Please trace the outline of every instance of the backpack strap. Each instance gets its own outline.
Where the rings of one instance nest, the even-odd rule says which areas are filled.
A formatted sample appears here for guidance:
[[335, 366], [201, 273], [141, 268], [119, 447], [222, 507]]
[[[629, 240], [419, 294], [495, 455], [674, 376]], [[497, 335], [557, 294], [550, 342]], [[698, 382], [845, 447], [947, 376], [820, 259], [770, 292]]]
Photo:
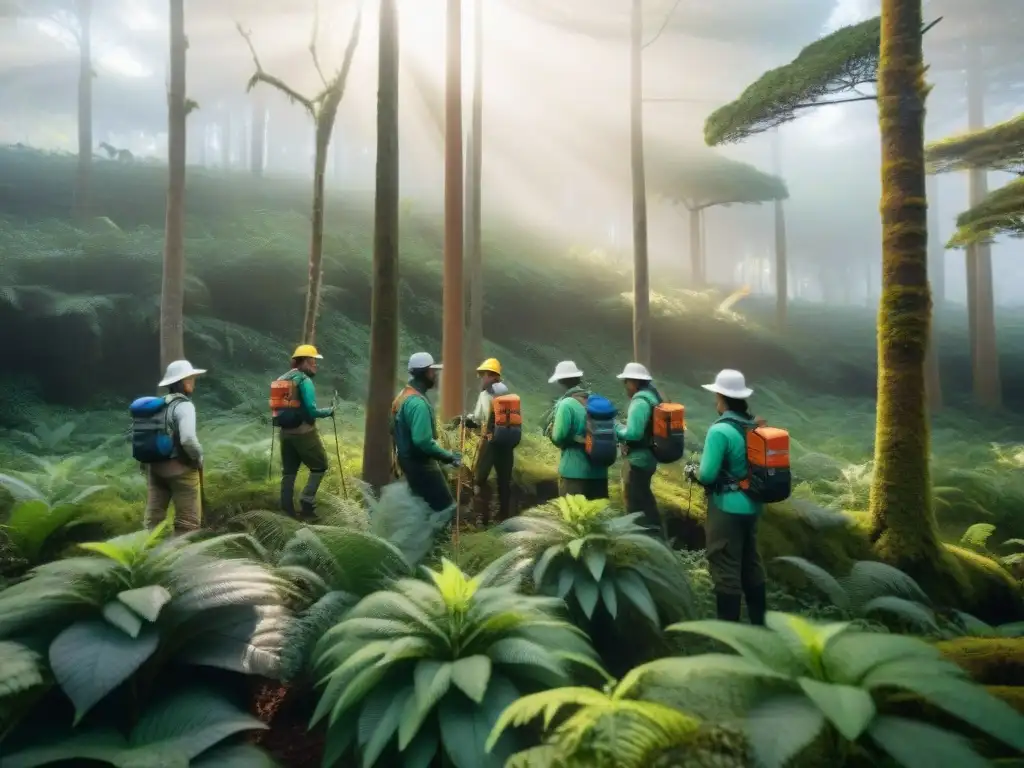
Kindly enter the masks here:
[[653, 443], [653, 409], [663, 401], [659, 393], [653, 388], [639, 389], [633, 397], [638, 397], [649, 403], [651, 407], [651, 414], [645, 426], [644, 436], [640, 441], [628, 442], [625, 444], [626, 454], [634, 450], [638, 450], [651, 447]]
[[[745, 478], [736, 478], [722, 468], [719, 478], [715, 482], [714, 487], [718, 492], [727, 491], [737, 491], [741, 490], [739, 483]], [[734, 418], [722, 416], [714, 423], [723, 423], [728, 424], [734, 428], [745, 442], [747, 438], [748, 431], [751, 429], [751, 425]]]
[[164, 397], [166, 405], [164, 410], [165, 424], [165, 429], [172, 437], [174, 444], [176, 453], [181, 454], [181, 447], [179, 435], [174, 418], [174, 414], [180, 404], [189, 401], [188, 397], [179, 393], [172, 393]]

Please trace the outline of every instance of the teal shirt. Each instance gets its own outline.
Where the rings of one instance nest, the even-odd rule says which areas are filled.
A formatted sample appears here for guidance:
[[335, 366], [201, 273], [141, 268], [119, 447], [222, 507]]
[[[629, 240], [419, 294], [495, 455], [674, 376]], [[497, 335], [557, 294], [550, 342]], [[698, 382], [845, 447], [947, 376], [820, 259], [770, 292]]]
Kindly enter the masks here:
[[444, 449], [436, 440], [436, 425], [433, 407], [426, 394], [413, 384], [409, 384], [421, 394], [411, 395], [405, 399], [395, 416], [394, 437], [399, 458], [417, 460], [437, 460], [449, 462], [454, 458], [452, 453]]
[[[698, 474], [698, 483], [707, 486], [712, 485], [721, 477], [741, 479], [745, 477], [748, 471], [746, 441], [745, 436], [733, 425], [722, 421], [726, 418], [734, 419], [742, 423], [754, 426], [754, 422], [734, 412], [727, 412], [709, 428], [705, 442]], [[710, 495], [711, 502], [723, 512], [746, 515], [757, 514], [762, 511], [763, 505], [754, 502], [742, 490], [713, 491]]]
[[608, 478], [608, 468], [592, 464], [587, 456], [582, 442], [586, 434], [586, 408], [572, 395], [584, 392], [581, 388], [572, 388], [556, 404], [550, 436], [551, 441], [562, 450], [558, 470], [559, 476], [568, 479], [592, 479], [603, 480]]
[[316, 401], [315, 388], [311, 377], [297, 369], [292, 369], [280, 377], [280, 380], [288, 380], [297, 381], [297, 394], [303, 423], [314, 424], [317, 419], [330, 417], [334, 412], [334, 408], [318, 408]]
[[657, 469], [657, 462], [650, 447], [650, 425], [654, 408], [659, 402], [657, 395], [650, 389], [640, 390], [631, 398], [627, 413], [626, 425], [617, 425], [616, 432], [619, 441], [623, 443], [638, 443], [643, 445], [629, 447], [627, 459], [630, 465], [642, 470], [653, 472]]

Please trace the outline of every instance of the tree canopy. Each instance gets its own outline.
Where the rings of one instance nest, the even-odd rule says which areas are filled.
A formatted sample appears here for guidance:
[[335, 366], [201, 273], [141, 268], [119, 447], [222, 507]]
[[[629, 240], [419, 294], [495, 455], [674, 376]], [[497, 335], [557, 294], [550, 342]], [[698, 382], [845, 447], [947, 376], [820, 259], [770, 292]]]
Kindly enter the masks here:
[[958, 228], [946, 247], [955, 248], [964, 248], [974, 243], [989, 242], [997, 236], [1002, 235], [1019, 238], [1024, 237], [1024, 178], [1020, 178], [991, 193], [978, 205], [960, 214], [957, 219]]
[[926, 149], [926, 160], [930, 174], [976, 169], [1003, 171], [1024, 175], [1024, 113], [1014, 118], [978, 131], [969, 132], [931, 143]]
[[649, 159], [647, 180], [650, 191], [681, 204], [690, 210], [698, 210], [718, 205], [739, 204], [755, 204], [789, 197], [784, 180], [763, 172], [749, 164], [729, 159], [709, 151], [680, 150], [665, 143], [653, 142], [648, 138], [645, 150]]
[[[794, 60], [787, 64], [767, 72], [745, 90], [738, 99], [715, 110], [705, 122], [705, 141], [710, 146], [740, 141], [795, 119], [799, 110], [832, 103], [873, 100], [875, 95], [857, 92], [858, 87], [876, 83], [880, 37], [880, 22], [878, 17], [857, 24], [845, 27], [806, 46]], [[839, 94], [853, 92], [859, 95], [838, 98]]]

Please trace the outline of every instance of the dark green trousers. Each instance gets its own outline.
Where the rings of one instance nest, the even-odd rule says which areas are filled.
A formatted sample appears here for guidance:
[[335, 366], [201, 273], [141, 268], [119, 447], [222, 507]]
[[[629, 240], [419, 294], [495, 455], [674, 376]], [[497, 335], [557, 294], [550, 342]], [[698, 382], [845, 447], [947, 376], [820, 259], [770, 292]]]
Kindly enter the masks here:
[[743, 515], [724, 512], [709, 501], [705, 526], [706, 538], [706, 553], [716, 593], [737, 596], [763, 589], [765, 582], [765, 570], [757, 547], [757, 532], [760, 515]]
[[315, 509], [315, 498], [328, 467], [327, 454], [318, 432], [315, 428], [307, 432], [291, 433], [282, 430], [280, 436], [280, 451], [282, 464], [281, 499], [281, 508], [287, 514], [295, 517], [294, 491], [299, 468], [304, 465], [310, 470], [308, 480], [300, 495], [300, 503], [303, 514], [312, 515]]
[[582, 495], [589, 500], [609, 499], [609, 486], [607, 478], [599, 479], [581, 479], [560, 477], [558, 483], [560, 496], [575, 495]]
[[623, 467], [622, 474], [623, 496], [625, 509], [628, 514], [642, 512], [645, 517], [641, 520], [647, 525], [660, 531], [661, 525], [656, 499], [652, 489], [652, 482], [655, 472], [638, 468], [626, 462]]
[[490, 522], [490, 490], [489, 477], [493, 469], [495, 474], [499, 504], [499, 520], [507, 520], [511, 513], [511, 491], [514, 462], [514, 449], [501, 446], [495, 446], [488, 439], [481, 443], [477, 459], [474, 476], [474, 513], [484, 522]]

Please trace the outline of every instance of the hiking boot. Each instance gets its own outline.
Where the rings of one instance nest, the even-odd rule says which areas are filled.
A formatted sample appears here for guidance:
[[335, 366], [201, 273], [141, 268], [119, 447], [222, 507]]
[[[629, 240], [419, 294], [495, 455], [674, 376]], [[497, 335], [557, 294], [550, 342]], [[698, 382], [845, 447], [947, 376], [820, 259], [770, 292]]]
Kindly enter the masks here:
[[318, 518], [315, 511], [315, 503], [302, 499], [300, 502], [299, 519], [308, 520], [314, 520]]

